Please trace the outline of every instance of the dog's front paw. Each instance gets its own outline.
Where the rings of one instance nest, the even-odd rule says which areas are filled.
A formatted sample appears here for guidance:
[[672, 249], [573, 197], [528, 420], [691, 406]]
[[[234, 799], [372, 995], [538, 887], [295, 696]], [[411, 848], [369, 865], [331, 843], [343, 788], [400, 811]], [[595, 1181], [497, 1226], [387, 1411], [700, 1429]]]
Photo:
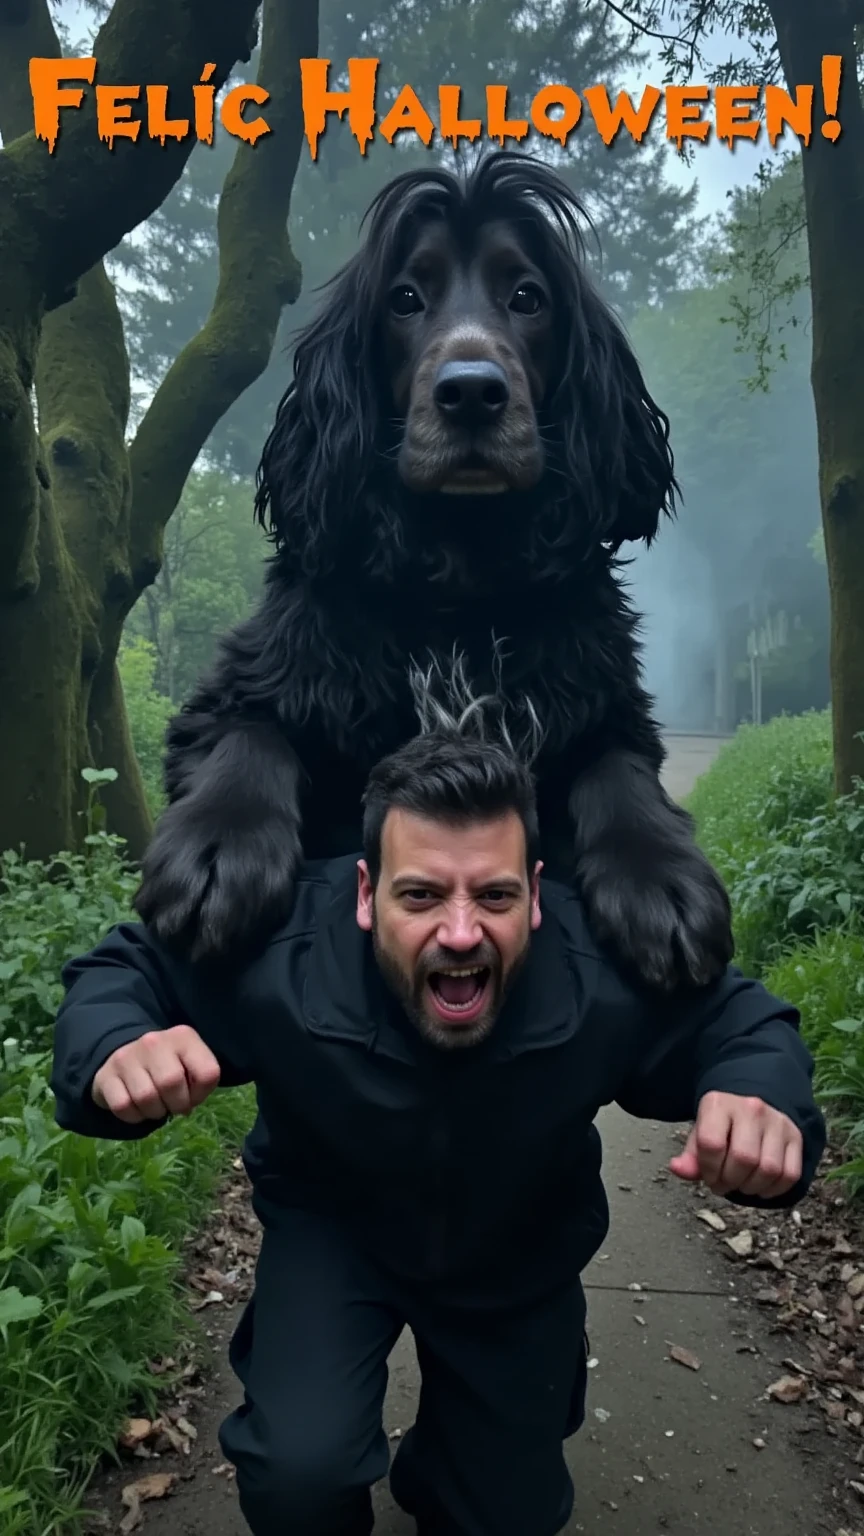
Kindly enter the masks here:
[[710, 864], [695, 846], [671, 854], [658, 849], [654, 861], [640, 862], [640, 869], [629, 868], [619, 854], [597, 850], [582, 860], [580, 875], [589, 921], [598, 941], [609, 946], [625, 969], [651, 988], [670, 993], [680, 986], [702, 987], [721, 975], [734, 955], [731, 910], [726, 888]]
[[202, 818], [191, 816], [181, 800], [164, 811], [142, 864], [142, 881], [135, 899], [136, 911], [165, 947], [197, 962], [239, 961], [264, 943], [289, 915], [297, 866], [301, 856], [299, 837], [293, 825], [263, 825], [238, 831], [224, 828], [215, 835]]

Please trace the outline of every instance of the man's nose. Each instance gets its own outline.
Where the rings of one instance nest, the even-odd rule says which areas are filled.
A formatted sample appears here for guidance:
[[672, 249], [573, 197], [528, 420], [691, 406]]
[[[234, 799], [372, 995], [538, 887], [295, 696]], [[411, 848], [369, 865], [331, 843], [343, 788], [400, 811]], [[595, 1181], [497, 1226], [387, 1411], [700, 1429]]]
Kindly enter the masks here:
[[433, 398], [438, 409], [447, 420], [458, 426], [474, 428], [490, 425], [503, 411], [510, 395], [508, 378], [503, 368], [492, 360], [457, 360], [446, 362], [439, 368], [433, 388]]
[[466, 953], [478, 947], [483, 942], [483, 933], [476, 910], [460, 906], [448, 911], [438, 928], [437, 937], [438, 944], [443, 948]]

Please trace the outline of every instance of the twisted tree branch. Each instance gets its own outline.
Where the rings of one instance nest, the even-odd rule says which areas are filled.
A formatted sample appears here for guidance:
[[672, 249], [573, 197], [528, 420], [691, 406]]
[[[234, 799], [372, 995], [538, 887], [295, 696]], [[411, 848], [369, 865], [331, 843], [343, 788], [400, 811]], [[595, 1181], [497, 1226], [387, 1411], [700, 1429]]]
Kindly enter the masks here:
[[33, 130], [33, 107], [29, 84], [29, 59], [34, 56], [60, 58], [61, 49], [46, 0], [0, 0], [0, 134], [5, 145]]
[[162, 560], [162, 533], [178, 501], [189, 472], [217, 422], [268, 365], [283, 308], [299, 295], [301, 274], [287, 234], [292, 189], [303, 138], [302, 105], [299, 59], [318, 53], [318, 7], [314, 0], [264, 0], [262, 38], [257, 82], [270, 93], [265, 115], [272, 132], [251, 146], [240, 143], [222, 191], [218, 213], [220, 277], [211, 313], [200, 332], [187, 344], [166, 375], [140, 425], [130, 451], [133, 487], [132, 566], [137, 592], [155, 578]]
[[[32, 131], [15, 138], [0, 154], [0, 276], [11, 261], [26, 260], [29, 276], [29, 299], [44, 298], [50, 306], [124, 237], [158, 207], [179, 178], [195, 143], [194, 135], [162, 145], [142, 128], [136, 141], [120, 138], [112, 150], [98, 138], [94, 89], [85, 86], [83, 105], [77, 109], [61, 109], [61, 126], [54, 154]], [[249, 38], [258, 0], [117, 0], [95, 40], [96, 82], [140, 86], [143, 106], [146, 84], [166, 84], [178, 115], [191, 109], [191, 90], [206, 62], [217, 64], [211, 83], [223, 84], [237, 60], [249, 58]], [[20, 15], [21, 0], [1, 0], [5, 17]]]

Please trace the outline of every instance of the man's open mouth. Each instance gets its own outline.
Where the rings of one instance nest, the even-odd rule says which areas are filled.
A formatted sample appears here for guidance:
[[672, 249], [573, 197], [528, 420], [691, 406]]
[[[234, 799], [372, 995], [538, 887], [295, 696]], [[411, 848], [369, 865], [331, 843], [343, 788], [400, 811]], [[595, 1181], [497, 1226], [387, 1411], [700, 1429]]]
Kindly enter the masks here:
[[428, 988], [435, 1011], [441, 1020], [450, 1023], [469, 1023], [478, 1017], [487, 1004], [491, 981], [491, 971], [489, 967], [477, 966], [431, 972], [428, 981]]

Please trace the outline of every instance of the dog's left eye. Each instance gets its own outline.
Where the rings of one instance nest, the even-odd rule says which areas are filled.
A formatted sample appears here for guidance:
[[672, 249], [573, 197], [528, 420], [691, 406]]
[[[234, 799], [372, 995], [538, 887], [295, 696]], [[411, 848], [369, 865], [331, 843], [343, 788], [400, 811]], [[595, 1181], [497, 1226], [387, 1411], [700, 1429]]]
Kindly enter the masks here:
[[532, 315], [537, 313], [543, 304], [543, 296], [539, 288], [532, 284], [522, 284], [516, 290], [510, 302], [510, 308], [518, 313]]
[[401, 284], [392, 290], [389, 297], [390, 306], [395, 315], [406, 316], [419, 312], [423, 307], [422, 301], [414, 288], [406, 284]]

